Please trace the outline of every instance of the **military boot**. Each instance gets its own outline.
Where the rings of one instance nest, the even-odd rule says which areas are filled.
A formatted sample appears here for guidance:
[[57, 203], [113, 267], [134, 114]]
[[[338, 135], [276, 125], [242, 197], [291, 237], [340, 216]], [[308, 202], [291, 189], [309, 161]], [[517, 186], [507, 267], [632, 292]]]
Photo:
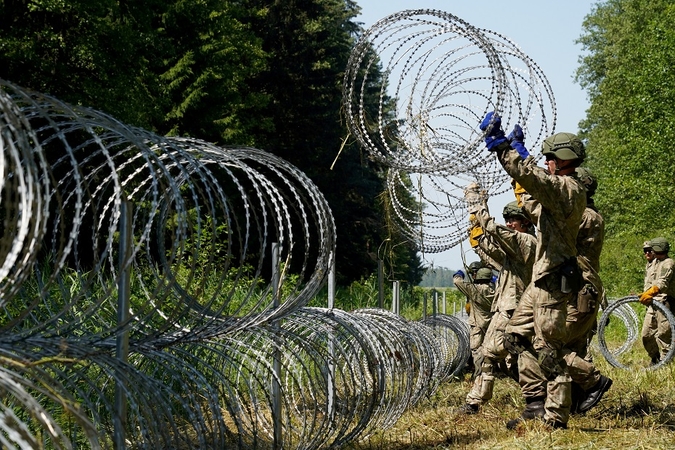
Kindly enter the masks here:
[[522, 412], [520, 417], [508, 421], [506, 426], [508, 430], [513, 430], [521, 423], [527, 420], [539, 419], [543, 419], [545, 412], [544, 405], [545, 397], [533, 397], [526, 399], [526, 407]]

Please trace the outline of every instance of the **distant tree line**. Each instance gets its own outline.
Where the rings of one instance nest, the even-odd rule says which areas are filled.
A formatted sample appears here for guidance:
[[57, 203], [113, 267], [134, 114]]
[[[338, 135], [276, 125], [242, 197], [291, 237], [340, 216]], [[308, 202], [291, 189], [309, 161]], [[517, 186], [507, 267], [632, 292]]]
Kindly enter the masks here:
[[426, 271], [419, 286], [424, 287], [454, 287], [453, 275], [458, 269], [451, 269], [443, 267], [434, 267], [426, 270]]

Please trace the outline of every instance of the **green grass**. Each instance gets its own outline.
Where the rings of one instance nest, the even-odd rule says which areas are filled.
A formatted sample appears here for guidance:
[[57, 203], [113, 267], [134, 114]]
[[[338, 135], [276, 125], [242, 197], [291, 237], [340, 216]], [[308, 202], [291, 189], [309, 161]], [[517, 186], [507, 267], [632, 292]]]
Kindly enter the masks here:
[[[675, 448], [675, 364], [653, 371], [616, 369], [610, 366], [597, 351], [593, 351], [596, 364], [601, 372], [614, 380], [614, 384], [596, 407], [584, 415], [572, 415], [567, 430], [551, 431], [539, 421], [529, 422], [512, 431], [506, 429], [505, 422], [518, 416], [524, 405], [518, 384], [509, 378], [498, 379], [495, 384], [494, 398], [477, 414], [472, 416], [456, 415], [456, 410], [464, 403], [464, 399], [471, 386], [468, 376], [445, 384], [430, 398], [407, 411], [393, 427], [347, 447], [356, 450], [486, 449], [670, 449]], [[644, 351], [635, 347], [634, 352]]]

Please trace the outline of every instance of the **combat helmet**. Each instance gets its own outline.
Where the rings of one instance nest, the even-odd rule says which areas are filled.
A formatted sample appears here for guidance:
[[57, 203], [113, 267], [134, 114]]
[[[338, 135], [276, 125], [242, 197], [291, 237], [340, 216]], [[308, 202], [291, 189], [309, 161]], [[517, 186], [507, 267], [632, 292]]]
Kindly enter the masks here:
[[561, 132], [546, 138], [542, 144], [542, 153], [545, 155], [551, 155], [561, 160], [573, 160], [578, 159], [583, 161], [586, 155], [584, 143], [574, 134], [565, 132]]
[[514, 201], [509, 203], [504, 207], [503, 211], [503, 215], [504, 219], [511, 217], [515, 217], [524, 220], [530, 220], [523, 211], [522, 207], [518, 206], [518, 201]]
[[492, 270], [486, 267], [482, 267], [484, 268], [479, 269], [475, 277], [474, 278], [475, 281], [490, 281], [492, 278]]
[[469, 271], [475, 271], [479, 270], [482, 266], [482, 263], [478, 261], [473, 261], [475, 262], [471, 262], [468, 267]]
[[669, 242], [663, 237], [659, 237], [652, 239], [650, 242], [652, 250], [656, 253], [667, 253], [669, 250]]
[[576, 174], [576, 178], [580, 180], [585, 187], [589, 196], [593, 195], [597, 189], [598, 185], [597, 179], [590, 169], [583, 167], [577, 167], [575, 170]]

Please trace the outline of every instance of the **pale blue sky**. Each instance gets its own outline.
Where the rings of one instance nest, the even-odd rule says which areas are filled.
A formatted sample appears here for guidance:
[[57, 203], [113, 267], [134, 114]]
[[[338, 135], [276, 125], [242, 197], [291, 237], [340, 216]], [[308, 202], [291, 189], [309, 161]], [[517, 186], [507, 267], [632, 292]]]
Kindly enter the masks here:
[[[406, 10], [423, 9], [433, 9], [445, 11], [479, 28], [485, 28], [505, 36], [520, 46], [521, 50], [536, 62], [544, 73], [550, 84], [556, 100], [557, 120], [556, 131], [577, 132], [579, 122], [584, 119], [588, 103], [586, 94], [579, 85], [574, 82], [574, 73], [579, 65], [578, 61], [582, 48], [574, 42], [581, 36], [583, 19], [590, 13], [595, 2], [579, 0], [513, 0], [509, 1], [487, 0], [469, 1], [461, 0], [362, 0], [357, 2], [361, 8], [361, 14], [356, 18], [366, 29], [388, 15]], [[425, 255], [425, 264], [458, 269], [462, 264], [461, 251], [458, 246], [441, 253]], [[490, 208], [499, 220], [503, 206], [514, 199], [510, 193], [490, 199]], [[465, 241], [463, 248], [466, 262], [473, 261], [477, 259]]]

